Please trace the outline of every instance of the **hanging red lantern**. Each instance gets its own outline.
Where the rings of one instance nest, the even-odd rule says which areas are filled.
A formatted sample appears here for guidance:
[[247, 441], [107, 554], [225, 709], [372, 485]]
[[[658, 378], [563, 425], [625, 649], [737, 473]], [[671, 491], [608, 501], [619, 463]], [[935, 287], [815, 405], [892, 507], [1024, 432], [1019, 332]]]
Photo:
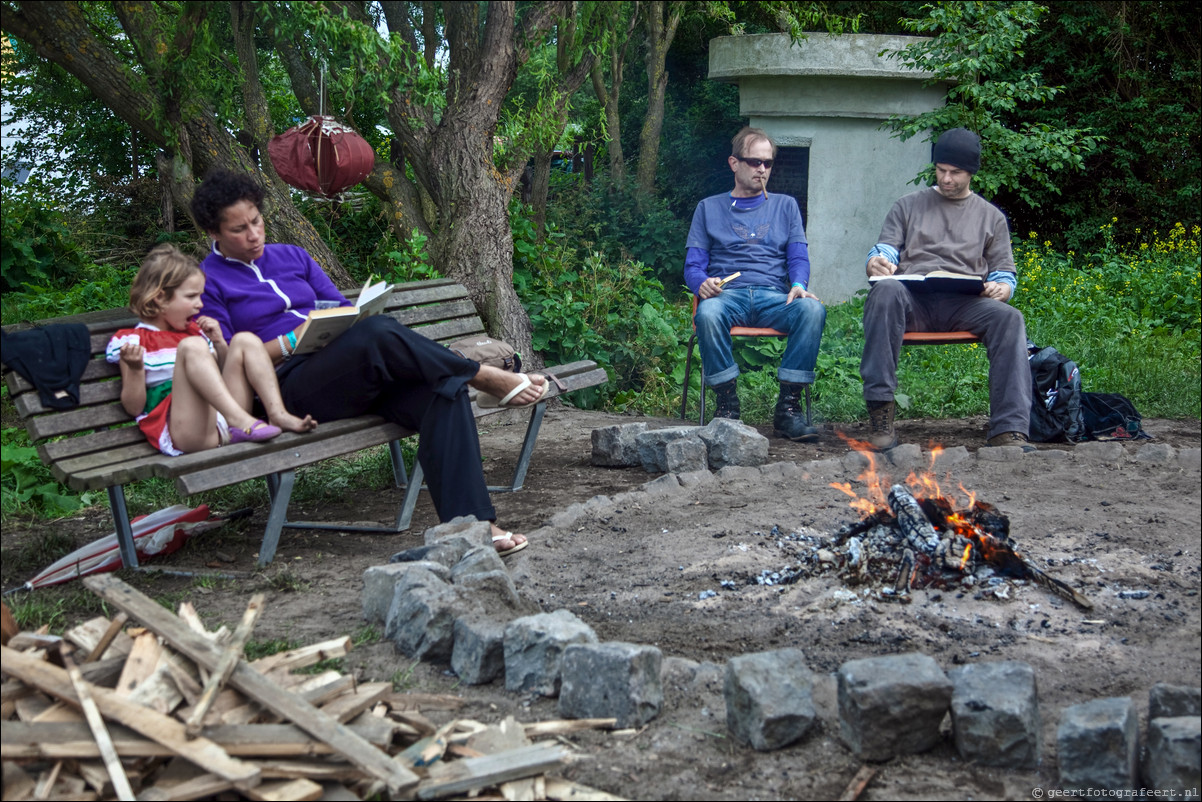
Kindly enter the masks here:
[[327, 116], [313, 115], [305, 122], [271, 139], [268, 145], [268, 154], [277, 172], [284, 181], [294, 187], [331, 197], [362, 181], [374, 168], [375, 154], [364, 138], [352, 129]]

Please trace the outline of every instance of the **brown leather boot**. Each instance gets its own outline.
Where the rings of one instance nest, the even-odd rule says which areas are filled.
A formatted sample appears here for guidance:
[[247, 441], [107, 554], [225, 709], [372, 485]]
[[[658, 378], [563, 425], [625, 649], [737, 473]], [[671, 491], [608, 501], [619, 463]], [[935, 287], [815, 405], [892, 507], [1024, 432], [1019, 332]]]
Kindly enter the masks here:
[[870, 419], [871, 432], [868, 443], [877, 451], [883, 451], [893, 448], [898, 444], [894, 427], [895, 409], [895, 403], [892, 399], [888, 401], [866, 401]]
[[1036, 447], [1030, 444], [1027, 435], [1020, 432], [1006, 432], [987, 439], [987, 446], [991, 447], [1010, 446], [1020, 447], [1024, 453], [1029, 453], [1037, 451]]

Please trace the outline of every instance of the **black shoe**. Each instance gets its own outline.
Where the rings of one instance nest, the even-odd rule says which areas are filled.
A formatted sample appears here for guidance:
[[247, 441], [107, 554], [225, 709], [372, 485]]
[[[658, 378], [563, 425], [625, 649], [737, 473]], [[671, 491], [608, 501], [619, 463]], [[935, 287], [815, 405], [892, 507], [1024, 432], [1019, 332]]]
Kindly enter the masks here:
[[737, 380], [731, 380], [725, 383], [713, 386], [716, 402], [715, 418], [726, 418], [734, 420], [740, 420], [741, 413], [739, 397], [737, 391]]
[[786, 382], [781, 382], [781, 388], [774, 416], [774, 428], [781, 436], [796, 442], [816, 442], [819, 438], [819, 428], [810, 425], [800, 407], [800, 397], [805, 385]]

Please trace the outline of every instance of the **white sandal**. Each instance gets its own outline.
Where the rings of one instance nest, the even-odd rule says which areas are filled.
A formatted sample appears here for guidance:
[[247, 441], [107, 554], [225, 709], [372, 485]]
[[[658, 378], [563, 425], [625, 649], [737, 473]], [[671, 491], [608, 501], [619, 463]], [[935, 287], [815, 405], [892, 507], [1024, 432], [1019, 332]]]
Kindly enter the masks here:
[[[500, 550], [497, 553], [501, 558], [520, 551], [524, 549], [529, 545], [529, 541], [526, 540], [508, 549]], [[505, 533], [491, 536], [494, 543], [502, 540], [511, 539], [515, 533], [507, 531]]]
[[495, 408], [516, 409], [527, 408], [541, 402], [549, 390], [550, 382], [545, 380], [541, 387], [541, 392], [536, 400], [525, 403], [509, 403], [516, 397], [534, 384], [527, 374], [518, 374], [521, 378], [521, 382], [505, 396], [499, 399], [495, 396], [484, 392], [479, 393], [476, 400], [477, 406], [481, 408]]

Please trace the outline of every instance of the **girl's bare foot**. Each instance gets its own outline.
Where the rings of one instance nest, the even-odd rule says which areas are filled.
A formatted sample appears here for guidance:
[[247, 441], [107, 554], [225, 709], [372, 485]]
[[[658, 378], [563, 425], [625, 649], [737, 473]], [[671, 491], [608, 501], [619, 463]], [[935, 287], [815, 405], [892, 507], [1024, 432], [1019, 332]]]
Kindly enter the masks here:
[[526, 547], [528, 541], [524, 535], [503, 530], [494, 523], [490, 523], [494, 548], [502, 556], [518, 551]]
[[274, 425], [285, 431], [301, 433], [309, 432], [315, 430], [318, 424], [311, 416], [307, 415], [303, 418], [298, 417], [289, 413], [285, 412], [278, 415], [269, 417], [270, 422]]

